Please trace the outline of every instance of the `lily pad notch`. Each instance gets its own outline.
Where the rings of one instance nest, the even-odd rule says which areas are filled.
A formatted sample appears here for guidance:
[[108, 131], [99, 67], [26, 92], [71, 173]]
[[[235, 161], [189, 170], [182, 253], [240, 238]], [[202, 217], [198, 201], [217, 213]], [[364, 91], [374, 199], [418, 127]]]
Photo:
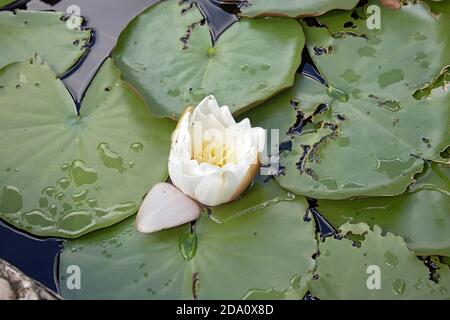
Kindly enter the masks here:
[[210, 94], [215, 96], [220, 104], [227, 104], [234, 115], [238, 114], [262, 102], [293, 84], [296, 71], [301, 61], [301, 54], [305, 41], [302, 29], [298, 21], [289, 18], [273, 17], [262, 19], [241, 18], [222, 33], [214, 44], [207, 23], [198, 6], [172, 0], [166, 0], [154, 5], [135, 18], [122, 33], [112, 54], [125, 79], [141, 93], [153, 112], [158, 116], [177, 118], [186, 107], [196, 105], [206, 96]]

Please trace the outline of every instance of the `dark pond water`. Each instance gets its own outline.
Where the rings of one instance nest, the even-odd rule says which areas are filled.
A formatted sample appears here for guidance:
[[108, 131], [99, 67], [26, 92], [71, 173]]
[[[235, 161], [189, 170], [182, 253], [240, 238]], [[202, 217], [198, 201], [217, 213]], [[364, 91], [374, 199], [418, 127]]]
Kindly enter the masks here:
[[[90, 51], [85, 58], [69, 75], [64, 77], [64, 82], [78, 102], [82, 99], [83, 94], [103, 61], [108, 56], [115, 45], [117, 39], [121, 32], [132, 19], [142, 11], [158, 1], [158, 0], [64, 0], [57, 1], [53, 0], [32, 0], [27, 4], [28, 10], [52, 10], [71, 13], [73, 6], [78, 6], [80, 10], [80, 14], [87, 19], [86, 27], [94, 29], [95, 35], [95, 39]], [[202, 11], [207, 17], [213, 36], [217, 37], [232, 23], [236, 20], [235, 15], [226, 12], [216, 5], [211, 4], [211, 2], [201, 0], [200, 4]]]
[[17, 267], [26, 274], [44, 284], [48, 287], [56, 291], [57, 289], [56, 272], [59, 253], [61, 249], [61, 242], [55, 239], [37, 239], [23, 233], [19, 232], [0, 222], [0, 258], [8, 262]]
[[[86, 18], [86, 27], [94, 29], [95, 33], [94, 40], [88, 54], [69, 72], [63, 78], [64, 83], [71, 92], [77, 102], [81, 100], [92, 79], [105, 58], [109, 56], [121, 32], [134, 17], [158, 0], [33, 0], [29, 1], [19, 0], [12, 4], [10, 8], [18, 6], [22, 9], [35, 10], [52, 10], [70, 13], [74, 5], [79, 7], [81, 15]], [[57, 291], [56, 269], [62, 242], [56, 239], [38, 239], [17, 231], [0, 222], [0, 257], [18, 267], [30, 276], [51, 288]], [[214, 4], [221, 1], [213, 0], [198, 0], [201, 10], [207, 19], [210, 27], [213, 40], [218, 38], [225, 29], [238, 19], [231, 13], [236, 11], [236, 7], [232, 6], [220, 7]], [[310, 58], [305, 50], [303, 57], [303, 62], [299, 71], [321, 82], [323, 80], [313, 66]], [[333, 230], [314, 208], [311, 212], [319, 226], [318, 230], [328, 236]]]

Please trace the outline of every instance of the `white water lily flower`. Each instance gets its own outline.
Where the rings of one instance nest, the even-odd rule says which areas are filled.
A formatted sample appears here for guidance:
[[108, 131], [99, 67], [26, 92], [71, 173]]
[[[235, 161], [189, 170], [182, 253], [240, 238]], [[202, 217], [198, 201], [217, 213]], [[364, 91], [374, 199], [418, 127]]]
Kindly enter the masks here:
[[195, 109], [190, 107], [182, 115], [172, 136], [172, 143], [168, 165], [171, 181], [177, 188], [190, 197], [207, 206], [214, 206], [235, 200], [250, 184], [260, 168], [260, 158], [265, 146], [265, 130], [258, 127], [252, 128], [248, 118], [236, 123], [227, 106], [220, 107], [213, 96], [207, 96]]
[[136, 229], [143, 233], [149, 233], [178, 226], [197, 219], [201, 213], [201, 205], [213, 206], [235, 200], [249, 186], [260, 167], [260, 156], [265, 146], [265, 131], [261, 128], [252, 128], [248, 119], [236, 123], [227, 106], [219, 107], [214, 96], [207, 96], [195, 109], [190, 107], [182, 115], [172, 136], [172, 142], [168, 165], [170, 177], [173, 185], [166, 183], [157, 183], [147, 194], [138, 212], [136, 220]]

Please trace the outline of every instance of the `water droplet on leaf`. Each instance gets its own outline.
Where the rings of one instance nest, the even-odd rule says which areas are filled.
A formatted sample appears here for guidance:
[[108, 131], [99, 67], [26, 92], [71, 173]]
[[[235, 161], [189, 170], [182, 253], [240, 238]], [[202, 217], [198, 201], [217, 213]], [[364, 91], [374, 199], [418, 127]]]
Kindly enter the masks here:
[[263, 71], [267, 71], [271, 69], [271, 65], [267, 64], [262, 64], [261, 66], [261, 70]]
[[109, 144], [105, 143], [100, 143], [97, 148], [98, 152], [99, 152], [100, 158], [105, 166], [108, 168], [112, 168], [117, 170], [121, 173], [125, 172], [127, 170], [126, 169], [123, 165], [123, 159], [121, 155], [110, 148]]
[[130, 146], [131, 150], [132, 150], [139, 153], [143, 151], [144, 146], [143, 144], [139, 142], [136, 142], [134, 143]]
[[249, 70], [250, 68], [251, 67], [247, 64], [243, 64], [245, 65], [241, 65], [240, 68], [241, 70], [245, 72]]
[[396, 267], [398, 265], [399, 261], [398, 257], [391, 252], [392, 251], [388, 251], [383, 255], [385, 264], [392, 267]]
[[71, 165], [69, 171], [70, 176], [72, 180], [78, 186], [95, 183], [97, 180], [98, 175], [95, 169], [88, 167], [86, 163], [82, 160], [74, 160]]
[[93, 198], [91, 198], [87, 200], [87, 204], [91, 207], [96, 207], [97, 205], [97, 200]]
[[397, 279], [393, 281], [392, 285], [392, 289], [395, 295], [401, 295], [404, 293], [406, 285], [405, 281], [402, 279]]
[[180, 90], [177, 88], [173, 89], [169, 89], [167, 92], [167, 94], [168, 94], [173, 97], [176, 97], [180, 95]]
[[207, 49], [207, 57], [211, 59], [212, 58], [216, 55], [216, 49], [215, 47], [211, 47]]
[[73, 202], [81, 202], [85, 200], [86, 199], [88, 194], [88, 190], [84, 190], [72, 195], [72, 198]]
[[327, 95], [336, 100], [342, 102], [347, 102], [349, 99], [349, 97], [347, 93], [330, 85], [328, 85], [326, 89]]
[[59, 179], [57, 183], [59, 187], [61, 187], [63, 189], [67, 189], [70, 184], [70, 180], [66, 177], [62, 177], [64, 178]]
[[79, 233], [84, 231], [96, 224], [88, 212], [84, 210], [80, 210], [78, 211], [73, 211], [68, 213], [63, 217], [59, 223], [58, 227], [64, 232], [70, 235]]
[[148, 68], [144, 65], [140, 63], [132, 63], [131, 62], [130, 67], [137, 72], [142, 73], [140, 72], [145, 72], [147, 69]]
[[42, 208], [47, 208], [48, 206], [48, 200], [45, 198], [40, 198], [39, 201], [39, 206]]
[[8, 185], [4, 187], [3, 187], [1, 191], [0, 204], [0, 212], [3, 213], [15, 213], [19, 212], [22, 208], [23, 204], [23, 201], [21, 193], [19, 189], [13, 186]]
[[187, 261], [191, 260], [194, 257], [197, 250], [197, 237], [195, 232], [191, 233], [192, 232], [188, 232], [186, 233], [180, 237], [179, 242], [179, 249], [182, 254], [184, 259]]
[[51, 218], [46, 215], [43, 211], [37, 210], [32, 210], [34, 211], [27, 212], [23, 214], [23, 219], [29, 224], [34, 226], [47, 227], [53, 225], [53, 222]]

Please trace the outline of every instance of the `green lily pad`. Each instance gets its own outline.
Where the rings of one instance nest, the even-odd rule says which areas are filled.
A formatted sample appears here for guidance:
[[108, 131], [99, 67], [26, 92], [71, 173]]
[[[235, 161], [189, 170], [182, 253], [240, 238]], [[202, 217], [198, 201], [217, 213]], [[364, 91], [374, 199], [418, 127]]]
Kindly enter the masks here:
[[241, 9], [241, 15], [250, 17], [263, 16], [283, 16], [294, 17], [317, 16], [334, 9], [341, 9], [348, 10], [352, 9], [357, 5], [359, 0], [284, 0], [282, 4], [280, 4], [279, 0], [250, 0], [245, 2]]
[[442, 257], [442, 262], [450, 267], [450, 257]]
[[0, 8], [4, 7], [9, 4], [15, 1], [16, 0], [0, 0]]
[[228, 105], [233, 114], [255, 105], [293, 84], [295, 72], [300, 63], [304, 39], [301, 27], [297, 21], [292, 19], [276, 17], [264, 19], [242, 19], [230, 26], [213, 45], [208, 27], [196, 5], [179, 4], [176, 0], [167, 0], [150, 7], [129, 24], [121, 35], [113, 52], [113, 56], [124, 76], [143, 96], [148, 103], [152, 112], [159, 116], [178, 117], [187, 106], [196, 104], [209, 94], [213, 94], [221, 105]]
[[447, 128], [449, 93], [441, 88], [433, 90], [432, 98], [419, 101], [411, 97], [407, 98], [408, 106], [393, 113], [370, 103], [351, 99], [346, 103], [339, 100], [334, 93], [314, 80], [298, 75], [295, 86], [244, 115], [249, 117], [254, 125], [262, 125], [267, 129], [280, 129], [280, 141], [289, 138], [292, 142], [292, 150], [281, 153], [280, 164], [286, 170], [276, 178], [282, 187], [294, 193], [321, 199], [343, 199], [358, 196], [381, 196], [401, 194], [413, 180], [413, 176], [423, 169], [423, 161], [420, 157], [431, 159], [441, 159], [439, 153], [449, 142]]
[[0, 70], [0, 167], [0, 218], [19, 228], [40, 236], [58, 236], [72, 238], [116, 223], [135, 213], [143, 196], [153, 184], [167, 178], [167, 160], [170, 143], [170, 136], [175, 124], [168, 120], [154, 118], [148, 111], [143, 101], [120, 79], [120, 75], [110, 59], [105, 62], [88, 90], [78, 113], [70, 94], [48, 65], [38, 56], [26, 62], [12, 64]]
[[[239, 116], [242, 119], [247, 117], [251, 119], [252, 125], [261, 127], [267, 129], [278, 129], [280, 141], [284, 141], [290, 139], [291, 135], [300, 130], [306, 119], [313, 116], [319, 106], [328, 104], [332, 101], [332, 97], [324, 96], [324, 87], [318, 82], [304, 76], [297, 74], [295, 80], [295, 85], [272, 98], [267, 102]], [[323, 97], [323, 100], [318, 100], [317, 97]]]
[[443, 13], [450, 14], [450, 5], [448, 1], [446, 0], [421, 0], [426, 3], [430, 6], [431, 11], [437, 14]]
[[333, 225], [339, 226], [349, 222], [354, 223], [365, 222], [371, 225], [379, 225], [383, 230], [400, 235], [404, 238], [411, 250], [420, 255], [437, 255], [450, 256], [450, 201], [450, 180], [448, 176], [450, 172], [449, 168], [433, 165], [428, 167], [423, 177], [409, 189], [413, 190], [399, 196], [393, 197], [370, 198], [361, 200], [347, 201], [338, 201], [320, 200], [318, 209]]
[[[350, 227], [344, 226], [354, 231], [358, 229], [363, 230], [364, 239], [360, 243], [360, 247], [354, 246], [352, 241], [347, 239], [337, 240], [333, 238], [328, 238], [319, 245], [320, 254], [317, 259], [316, 280], [310, 281], [310, 290], [313, 295], [321, 299], [446, 299], [450, 299], [450, 280], [448, 266], [439, 263], [440, 271], [439, 283], [435, 283], [429, 279], [429, 270], [407, 247], [403, 239], [390, 233], [383, 235], [380, 227], [374, 226], [372, 231], [367, 231], [367, 227]], [[378, 269], [380, 282], [378, 289], [376, 279]]]
[[[450, 49], [450, 41], [447, 36], [447, 32], [450, 27], [450, 16], [444, 13], [438, 16], [433, 15], [426, 4], [420, 2], [415, 4], [411, 3], [402, 6], [400, 10], [394, 10], [384, 7], [380, 7], [381, 24], [379, 29], [369, 29], [373, 16], [355, 18], [350, 11], [334, 11], [318, 18], [322, 27], [303, 25], [308, 42], [308, 49], [320, 72], [331, 85], [344, 91], [349, 95], [360, 100], [382, 103], [390, 101], [399, 103], [400, 107], [408, 107], [403, 102], [403, 98], [408, 98], [418, 89], [428, 82], [432, 81], [444, 69], [450, 65], [450, 57], [447, 53]], [[378, 1], [371, 0], [367, 5], [378, 4]], [[352, 23], [350, 27], [344, 27], [347, 21]], [[403, 30], [400, 37], [398, 30]]]
[[82, 19], [71, 19], [71, 28], [67, 27], [69, 22], [61, 20], [65, 14], [58, 12], [40, 11], [38, 12], [17, 10], [13, 12], [6, 11], [0, 13], [0, 60], [0, 68], [14, 62], [24, 61], [36, 53], [43, 57], [55, 71], [58, 76], [62, 75], [67, 71], [86, 53], [87, 49], [86, 45], [91, 41], [91, 30], [81, 30]]
[[[258, 297], [258, 288], [282, 293], [289, 291], [290, 297], [304, 289], [306, 279], [314, 267], [312, 256], [317, 248], [314, 223], [302, 221], [307, 206], [304, 200], [294, 199], [285, 192], [282, 199], [283, 191], [271, 180], [267, 186], [254, 185], [243, 197], [232, 205], [212, 209], [211, 217], [203, 213], [195, 225], [195, 236], [190, 235], [190, 225], [146, 235], [138, 233], [134, 227], [134, 217], [107, 229], [98, 231], [73, 241], [66, 242], [60, 261], [61, 293], [65, 298], [78, 299], [194, 299], [253, 299]], [[67, 267], [76, 264], [82, 269], [81, 290], [68, 290], [67, 285], [71, 275], [66, 273]], [[273, 190], [272, 194], [262, 194], [268, 190]]]
[[[299, 79], [290, 92], [267, 102], [258, 108], [261, 112], [256, 118], [274, 119], [281, 113], [291, 114], [275, 124], [284, 131], [288, 125], [294, 126], [292, 108], [286, 101], [295, 96], [299, 103], [297, 120], [304, 118], [303, 126], [292, 135], [292, 150], [281, 155], [281, 165], [286, 168], [284, 174], [276, 178], [280, 185], [294, 193], [322, 199], [341, 199], [366, 196], [388, 196], [402, 194], [413, 180], [413, 176], [422, 170], [424, 159], [448, 163], [449, 159], [444, 159], [440, 153], [450, 145], [448, 130], [450, 115], [450, 93], [442, 86], [433, 89], [425, 99], [417, 100], [412, 95], [427, 82], [432, 82], [450, 61], [447, 54], [448, 39], [444, 39], [447, 20], [434, 18], [423, 4], [410, 4], [399, 10], [382, 9], [383, 25], [382, 30], [368, 30], [364, 19], [355, 20], [356, 27], [345, 33], [336, 30], [351, 18], [348, 12], [331, 12], [319, 18], [329, 28], [305, 26], [309, 49], [316, 63], [328, 82], [319, 93]], [[315, 104], [307, 103], [304, 111], [301, 104], [303, 96], [309, 100], [313, 92], [316, 100]], [[430, 63], [426, 70], [416, 61], [417, 57]], [[401, 37], [396, 36], [402, 22], [403, 26], [409, 26]], [[306, 121], [311, 113], [310, 105], [322, 106]], [[374, 54], [367, 55], [369, 45]], [[433, 51], [428, 52], [428, 47], [434, 47]]]
[[436, 190], [446, 195], [450, 196], [450, 169], [448, 165], [437, 163], [432, 163], [427, 165], [425, 169], [413, 184], [409, 186], [409, 190], [413, 191], [428, 190]]
[[303, 300], [309, 289], [308, 284], [311, 279], [312, 274], [308, 274], [307, 276], [295, 276], [291, 281], [289, 288], [282, 290], [278, 290], [271, 288], [263, 290], [259, 289], [255, 289], [248, 292], [243, 298], [243, 300]]

